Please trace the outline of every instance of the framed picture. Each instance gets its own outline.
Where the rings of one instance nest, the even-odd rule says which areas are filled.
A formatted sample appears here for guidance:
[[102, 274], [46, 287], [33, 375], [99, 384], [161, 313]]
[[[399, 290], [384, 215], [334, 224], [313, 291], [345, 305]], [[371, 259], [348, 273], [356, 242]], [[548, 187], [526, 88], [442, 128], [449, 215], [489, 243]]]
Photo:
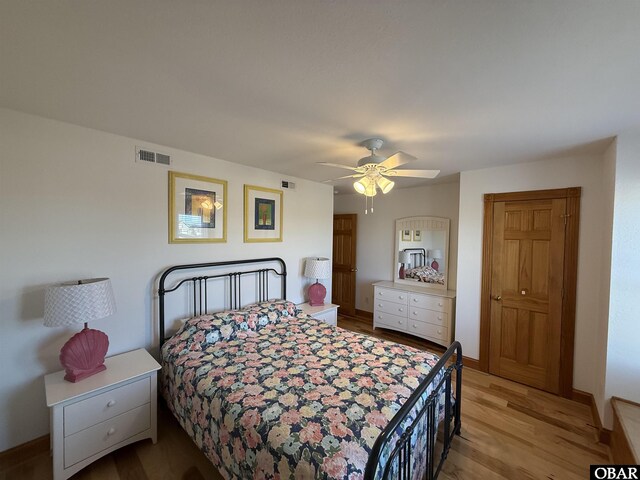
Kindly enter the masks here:
[[224, 180], [169, 171], [169, 243], [189, 243], [226, 242], [227, 208], [227, 182]]
[[411, 230], [405, 229], [404, 229], [401, 231], [402, 241], [411, 241], [412, 235], [412, 234]]
[[413, 241], [419, 242], [417, 241], [422, 241], [422, 237], [421, 230], [414, 230], [413, 233]]
[[283, 213], [283, 191], [279, 190], [249, 185], [244, 185], [244, 242], [282, 242]]

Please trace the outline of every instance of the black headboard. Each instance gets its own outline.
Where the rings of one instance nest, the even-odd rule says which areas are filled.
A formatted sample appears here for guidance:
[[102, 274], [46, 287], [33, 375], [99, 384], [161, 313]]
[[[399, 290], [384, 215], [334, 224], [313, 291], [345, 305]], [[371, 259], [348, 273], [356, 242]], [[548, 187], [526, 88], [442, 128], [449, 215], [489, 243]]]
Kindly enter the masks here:
[[[403, 251], [410, 253], [412, 261], [411, 263], [414, 267], [417, 266], [424, 266], [426, 262], [426, 250], [423, 248], [405, 248]], [[417, 256], [418, 262], [413, 262], [414, 256]]]
[[[207, 281], [211, 279], [229, 278], [229, 309], [237, 309], [243, 306], [241, 295], [242, 276], [255, 275], [258, 285], [256, 296], [252, 301], [261, 302], [269, 299], [269, 275], [274, 274], [280, 278], [282, 298], [286, 298], [286, 281], [287, 271], [285, 261], [278, 257], [265, 258], [180, 265], [173, 266], [165, 270], [160, 277], [158, 290], [159, 300], [159, 328], [160, 348], [165, 340], [165, 295], [175, 291], [184, 285], [190, 283], [193, 287], [193, 307], [192, 316], [202, 315], [208, 313], [208, 288]], [[166, 281], [171, 273], [186, 270], [190, 271], [207, 269], [211, 270], [220, 267], [226, 267], [253, 264], [270, 264], [276, 264], [276, 267], [267, 267], [251, 270], [238, 271], [200, 276], [189, 276], [178, 279], [172, 287], [167, 288]]]

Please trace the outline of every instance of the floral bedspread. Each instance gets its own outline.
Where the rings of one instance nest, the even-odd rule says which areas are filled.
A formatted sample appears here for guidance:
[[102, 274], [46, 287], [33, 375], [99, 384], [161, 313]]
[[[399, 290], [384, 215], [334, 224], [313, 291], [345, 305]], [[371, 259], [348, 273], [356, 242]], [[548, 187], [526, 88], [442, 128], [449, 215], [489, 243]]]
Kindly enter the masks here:
[[226, 312], [189, 319], [183, 326], [162, 348], [162, 392], [173, 413], [198, 446], [226, 479], [362, 479], [373, 442], [439, 358], [433, 354], [338, 328], [310, 318], [290, 302], [277, 301], [246, 308], [242, 311]]
[[405, 272], [405, 277], [415, 279], [421, 282], [444, 285], [444, 273], [439, 272], [430, 266], [426, 265], [424, 266], [420, 266], [413, 268], [407, 269]]

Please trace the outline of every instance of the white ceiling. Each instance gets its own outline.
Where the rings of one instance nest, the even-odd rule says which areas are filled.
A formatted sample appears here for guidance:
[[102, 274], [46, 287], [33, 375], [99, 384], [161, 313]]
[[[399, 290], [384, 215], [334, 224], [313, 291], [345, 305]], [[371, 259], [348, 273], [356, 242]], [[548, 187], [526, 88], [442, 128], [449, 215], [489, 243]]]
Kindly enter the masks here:
[[[640, 1], [535, 0], [288, 0], [182, 1], [168, 0], [50, 1], [0, 0], [0, 106], [314, 180], [324, 180], [344, 175], [347, 171], [315, 165], [320, 161], [354, 164], [368, 152], [356, 144], [375, 135], [388, 140], [381, 155], [400, 149], [420, 159], [406, 168], [440, 169], [443, 177], [468, 169], [534, 160], [575, 151], [602, 152], [607, 138], [640, 124]], [[397, 179], [399, 187], [417, 184], [412, 179]], [[344, 181], [337, 186], [347, 188], [350, 182]]]

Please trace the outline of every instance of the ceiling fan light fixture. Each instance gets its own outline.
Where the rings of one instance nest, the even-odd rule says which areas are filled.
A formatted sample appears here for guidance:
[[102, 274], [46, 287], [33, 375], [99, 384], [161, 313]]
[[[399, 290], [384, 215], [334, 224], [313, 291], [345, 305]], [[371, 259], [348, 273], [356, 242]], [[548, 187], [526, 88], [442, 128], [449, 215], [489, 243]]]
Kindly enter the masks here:
[[376, 182], [378, 187], [379, 187], [383, 194], [390, 192], [393, 188], [395, 184], [396, 183], [382, 176], [380, 176], [377, 180]]
[[368, 184], [364, 192], [364, 195], [368, 197], [372, 197], [376, 195], [377, 194], [376, 183], [372, 181], [370, 181], [369, 186]]
[[353, 183], [353, 186], [357, 193], [362, 194], [364, 194], [366, 189], [366, 187], [362, 182], [363, 179], [362, 179]]

